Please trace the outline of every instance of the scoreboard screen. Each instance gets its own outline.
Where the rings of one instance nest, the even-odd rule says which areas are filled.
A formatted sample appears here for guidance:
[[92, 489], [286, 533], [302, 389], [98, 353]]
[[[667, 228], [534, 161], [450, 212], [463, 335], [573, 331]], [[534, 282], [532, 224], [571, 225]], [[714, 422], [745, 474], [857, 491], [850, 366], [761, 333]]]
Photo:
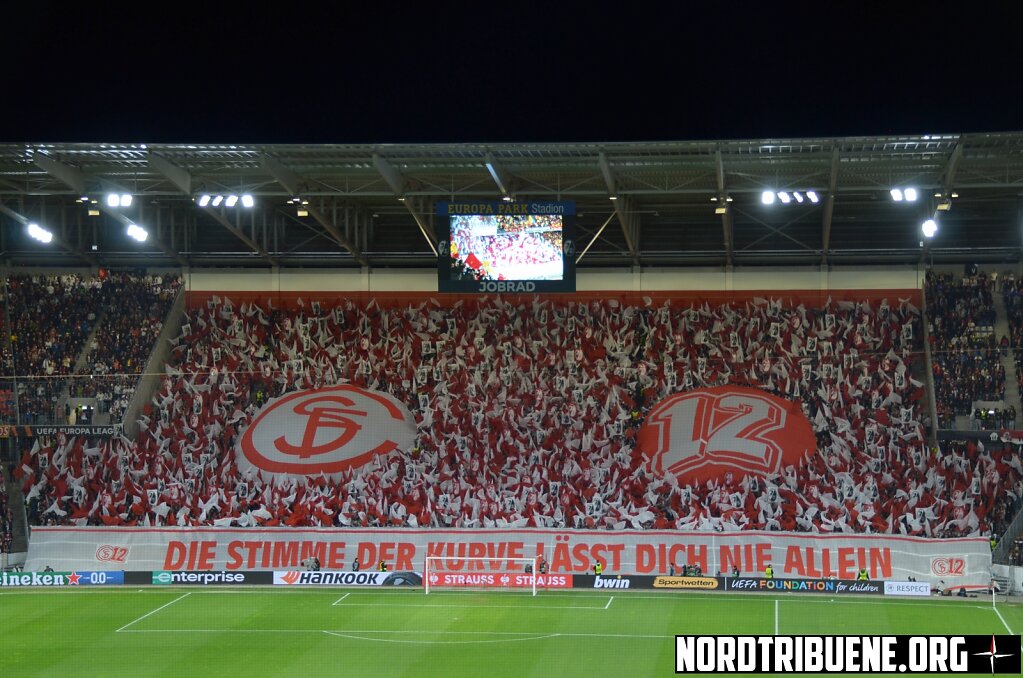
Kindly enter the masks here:
[[571, 202], [480, 202], [438, 202], [437, 212], [441, 219], [439, 271], [439, 290], [451, 292], [575, 292], [575, 268], [572, 256], [575, 219], [575, 204]]

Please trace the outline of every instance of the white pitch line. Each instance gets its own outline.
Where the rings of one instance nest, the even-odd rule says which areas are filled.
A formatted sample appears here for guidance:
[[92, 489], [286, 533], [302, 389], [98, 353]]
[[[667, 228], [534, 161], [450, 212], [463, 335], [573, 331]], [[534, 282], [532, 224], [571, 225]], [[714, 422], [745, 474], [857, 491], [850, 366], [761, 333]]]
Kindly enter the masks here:
[[673, 637], [669, 635], [635, 634], [566, 633], [562, 632], [541, 633], [533, 632], [471, 631], [425, 631], [421, 629], [413, 630], [345, 629], [335, 630], [313, 629], [136, 629], [123, 631], [126, 633], [271, 633], [275, 634], [290, 633], [309, 633], [339, 635], [343, 634], [410, 635], [422, 636], [427, 635], [448, 636], [509, 636], [534, 638], [545, 637], [631, 639], [650, 639], [663, 640]]
[[336, 606], [337, 605], [342, 601], [349, 597], [351, 594], [351, 592], [347, 592], [349, 593], [346, 593], [333, 603], [332, 606]]
[[116, 631], [118, 633], [122, 632], [129, 627], [138, 622], [158, 612], [183, 599], [191, 595], [192, 592], [187, 592], [181, 596], [143, 615], [123, 626]]
[[604, 610], [610, 609], [609, 608], [614, 599], [614, 596], [611, 596], [608, 601], [604, 608]]
[[775, 598], [774, 605], [774, 634], [775, 636], [779, 635], [779, 600]]
[[323, 631], [323, 633], [331, 636], [356, 640], [375, 642], [380, 642], [404, 644], [421, 644], [436, 645], [441, 644], [445, 645], [450, 644], [484, 644], [518, 642], [534, 640], [540, 640], [558, 637], [559, 634], [538, 635], [519, 637], [482, 640], [461, 640], [445, 641], [438, 643], [434, 641], [424, 640], [409, 640], [386, 638], [378, 638], [328, 631]]
[[[1010, 635], [1016, 635], [1009, 626], [998, 608], [993, 605], [990, 609], [994, 611], [1000, 620], [1004, 627]], [[1021, 643], [1021, 649], [1023, 649], [1023, 643]]]
[[[425, 604], [403, 603], [377, 603], [369, 602], [365, 603], [351, 602], [335, 603], [334, 606], [345, 607], [363, 606], [370, 607], [433, 608], [450, 608], [465, 609], [479, 606], [472, 604]], [[533, 605], [496, 605], [486, 604], [486, 609], [527, 609], [550, 610], [602, 610], [607, 608], [591, 606], [559, 606]]]
[[992, 607], [992, 608], [998, 617], [1001, 621], [1003, 625], [1010, 635], [1015, 635], [1011, 628], [1009, 626], [1004, 618], [1001, 614], [1000, 610], [997, 609], [997, 607]]

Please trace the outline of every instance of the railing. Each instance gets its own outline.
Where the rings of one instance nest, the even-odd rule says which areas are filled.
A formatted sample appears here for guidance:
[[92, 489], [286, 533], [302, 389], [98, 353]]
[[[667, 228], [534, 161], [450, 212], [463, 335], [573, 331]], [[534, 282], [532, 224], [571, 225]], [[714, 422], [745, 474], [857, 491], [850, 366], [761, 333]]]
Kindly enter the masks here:
[[929, 434], [929, 442], [932, 448], [937, 447], [937, 432], [939, 428], [939, 422], [937, 414], [936, 393], [932, 356], [930, 348], [930, 337], [929, 330], [926, 285], [924, 285], [921, 294], [921, 318], [925, 363], [925, 375], [928, 397], [929, 416], [931, 423]]
[[124, 433], [128, 438], [134, 438], [139, 431], [138, 417], [159, 386], [163, 374], [162, 365], [166, 362], [173, 341], [180, 333], [184, 314], [186, 295], [184, 286], [179, 292], [165, 318], [159, 335], [146, 362], [140, 380], [136, 383], [134, 393], [123, 415]]

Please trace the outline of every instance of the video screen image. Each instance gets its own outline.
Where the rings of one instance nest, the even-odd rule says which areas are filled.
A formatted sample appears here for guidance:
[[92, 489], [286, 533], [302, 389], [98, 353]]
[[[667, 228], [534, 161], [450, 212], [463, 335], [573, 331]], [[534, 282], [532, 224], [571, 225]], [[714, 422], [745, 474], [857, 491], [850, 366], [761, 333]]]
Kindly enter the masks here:
[[563, 215], [466, 215], [450, 217], [450, 234], [451, 280], [490, 280], [497, 281], [540, 280], [559, 281], [564, 280]]

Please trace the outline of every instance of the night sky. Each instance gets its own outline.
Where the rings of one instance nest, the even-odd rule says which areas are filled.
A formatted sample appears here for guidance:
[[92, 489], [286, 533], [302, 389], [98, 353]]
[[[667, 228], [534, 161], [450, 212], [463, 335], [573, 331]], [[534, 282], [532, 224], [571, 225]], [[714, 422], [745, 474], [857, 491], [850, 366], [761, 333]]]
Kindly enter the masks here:
[[5, 8], [5, 34], [0, 46], [3, 92], [0, 102], [0, 141], [259, 143], [320, 143], [622, 141], [920, 134], [1023, 130], [1020, 46], [1021, 14], [1008, 3], [992, 3], [984, 16], [963, 15], [964, 3], [932, 2], [909, 11], [893, 3], [853, 2], [782, 3], [746, 2], [671, 3], [671, 10], [631, 9], [647, 3], [490, 3], [475, 13], [464, 13], [464, 4], [422, 3], [420, 8], [386, 0], [355, 9], [342, 2], [328, 11], [279, 2], [271, 17], [251, 3], [234, 8], [181, 7], [184, 3], [139, 3], [111, 9], [107, 3], [84, 3], [71, 10], [49, 1]]

